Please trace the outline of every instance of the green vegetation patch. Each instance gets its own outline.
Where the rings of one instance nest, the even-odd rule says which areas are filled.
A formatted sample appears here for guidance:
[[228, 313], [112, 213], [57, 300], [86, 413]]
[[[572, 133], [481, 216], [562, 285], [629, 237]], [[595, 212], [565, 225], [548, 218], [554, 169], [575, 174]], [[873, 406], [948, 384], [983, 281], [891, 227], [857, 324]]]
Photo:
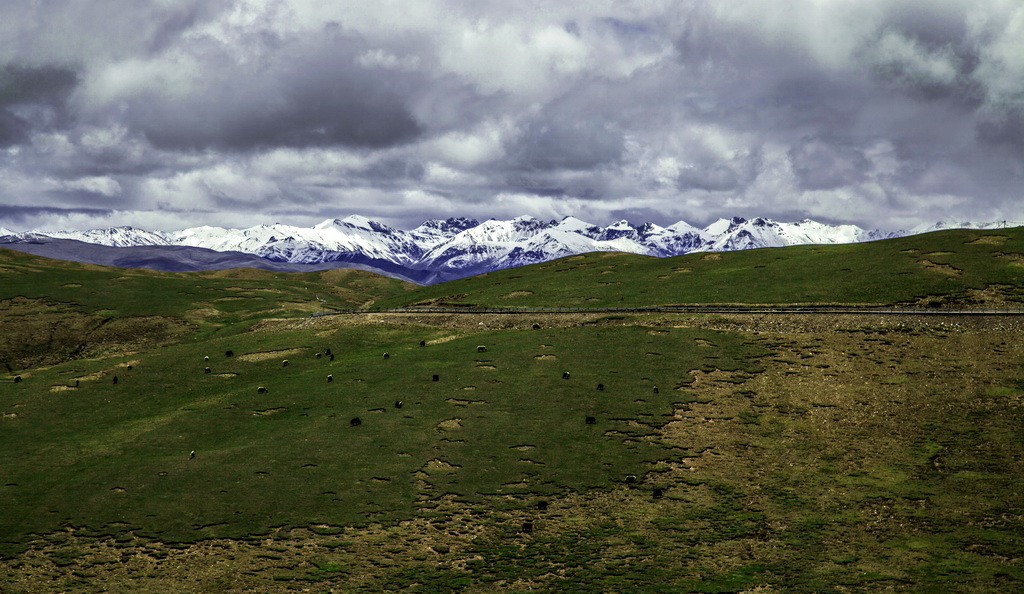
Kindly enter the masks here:
[[628, 254], [592, 253], [425, 287], [379, 300], [376, 306], [402, 306], [416, 304], [455, 304], [496, 306], [626, 307], [675, 304], [914, 304], [944, 306], [1021, 304], [1024, 300], [1024, 227], [994, 231], [952, 230], [881, 241], [843, 245], [810, 245], [716, 253], [696, 253], [668, 258], [657, 258]]

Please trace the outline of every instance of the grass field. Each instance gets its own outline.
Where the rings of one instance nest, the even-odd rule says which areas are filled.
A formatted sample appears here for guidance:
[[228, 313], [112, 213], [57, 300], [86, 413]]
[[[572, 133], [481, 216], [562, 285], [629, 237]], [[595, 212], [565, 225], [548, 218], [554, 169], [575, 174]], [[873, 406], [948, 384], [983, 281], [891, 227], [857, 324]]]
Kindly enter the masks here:
[[676, 304], [928, 304], [944, 305], [1023, 303], [1024, 295], [1024, 227], [984, 231], [966, 230], [945, 231], [876, 242], [841, 245], [816, 245], [688, 255], [663, 258], [614, 253], [593, 253], [447, 282], [389, 296], [374, 303], [382, 307], [416, 304], [461, 304], [499, 306], [621, 307]]
[[[23, 349], [16, 335], [3, 335], [11, 372], [0, 377], [0, 582], [2, 591], [382, 590], [476, 590], [855, 591], [896, 590], [1019, 591], [1024, 583], [1024, 360], [1023, 323], [1016, 318], [817, 316], [605, 316], [367, 315], [308, 318], [310, 292], [352, 306], [426, 291], [359, 273], [332, 277], [254, 272], [167, 274], [72, 265], [1, 252], [0, 322], [9, 329], [34, 316], [56, 337]], [[943, 262], [968, 278], [1002, 285], [1000, 296], [1020, 295], [1020, 280], [972, 270], [971, 260], [950, 250], [954, 243], [1013, 249], [1010, 239], [978, 244], [957, 232], [922, 250], [951, 252]], [[97, 329], [73, 324], [98, 317], [123, 331], [96, 338]], [[658, 285], [627, 266], [633, 296]], [[558, 264], [598, 262], [632, 257], [597, 255]], [[115, 283], [134, 292], [104, 300]]]

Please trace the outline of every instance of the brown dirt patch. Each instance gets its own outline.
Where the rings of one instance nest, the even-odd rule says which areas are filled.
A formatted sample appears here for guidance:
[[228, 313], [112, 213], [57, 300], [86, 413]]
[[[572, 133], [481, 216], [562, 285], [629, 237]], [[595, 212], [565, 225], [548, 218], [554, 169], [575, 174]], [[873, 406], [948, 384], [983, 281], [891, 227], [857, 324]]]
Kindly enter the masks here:
[[72, 381], [92, 381], [97, 380], [102, 378], [106, 375], [106, 371], [98, 371], [93, 373], [71, 378]]
[[966, 243], [966, 245], [976, 244], [991, 245], [1002, 245], [1008, 240], [1008, 236], [998, 235], [986, 235], [976, 238], [976, 239]]
[[488, 403], [484, 400], [469, 400], [453, 398], [449, 398], [445, 401], [449, 403], [460, 406], [468, 406], [474, 404], [484, 404]]
[[949, 265], [936, 263], [926, 259], [922, 260], [918, 260], [920, 264], [927, 269], [932, 271], [951, 276], [959, 276], [963, 273], [961, 270]]
[[1014, 253], [1008, 253], [998, 256], [1001, 258], [1008, 260], [1010, 266], [1024, 267], [1024, 254]]
[[259, 352], [243, 354], [236, 357], [236, 359], [248, 362], [257, 362], [275, 358], [293, 356], [301, 354], [308, 350], [308, 347], [302, 347], [300, 348], [285, 349]]
[[440, 344], [454, 340], [460, 337], [457, 335], [450, 335], [443, 337], [426, 341], [426, 344]]
[[702, 260], [713, 261], [722, 260], [722, 255], [718, 253], [707, 253], [702, 256]]
[[535, 294], [533, 291], [523, 290], [516, 290], [501, 296], [502, 298], [507, 299], [528, 296]]
[[55, 392], [72, 391], [77, 389], [71, 386], [63, 385], [55, 385], [50, 387], [50, 392]]
[[556, 355], [552, 354], [539, 354], [541, 355], [536, 355], [535, 354], [534, 359], [539, 360], [555, 360], [559, 358]]
[[254, 410], [252, 413], [253, 416], [266, 416], [282, 412], [288, 409], [281, 407], [272, 408], [261, 410]]
[[463, 427], [462, 418], [453, 418], [442, 421], [435, 426], [435, 430], [442, 431], [457, 430]]
[[188, 310], [184, 313], [184, 318], [191, 321], [200, 321], [209, 319], [221, 315], [220, 311], [211, 307], [203, 307], [201, 308], [196, 308]]
[[458, 470], [461, 466], [453, 464], [447, 461], [437, 458], [428, 461], [421, 469], [425, 472], [450, 471]]

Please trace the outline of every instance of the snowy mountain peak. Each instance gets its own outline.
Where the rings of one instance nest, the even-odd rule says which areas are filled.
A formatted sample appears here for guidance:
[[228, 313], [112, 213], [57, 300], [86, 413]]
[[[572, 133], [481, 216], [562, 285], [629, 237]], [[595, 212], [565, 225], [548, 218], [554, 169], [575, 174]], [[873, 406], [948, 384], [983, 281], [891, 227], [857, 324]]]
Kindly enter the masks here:
[[745, 219], [738, 217], [734, 217], [731, 219], [720, 218], [713, 223], [704, 228], [704, 232], [717, 236], [726, 233], [747, 221]]
[[[545, 261], [563, 256], [598, 251], [619, 251], [663, 257], [695, 252], [722, 251], [792, 245], [850, 243], [898, 236], [903, 234], [864, 230], [854, 225], [831, 225], [807, 219], [789, 224], [762, 217], [720, 219], [700, 230], [682, 220], [666, 228], [650, 222], [636, 226], [623, 219], [603, 228], [571, 216], [549, 223], [527, 215], [508, 220], [491, 219], [481, 223], [469, 218], [430, 219], [411, 231], [398, 230], [363, 216], [354, 215], [341, 219], [328, 219], [310, 228], [276, 224], [237, 229], [205, 226], [165, 233], [155, 233], [127, 226], [76, 232], [56, 232], [32, 237], [70, 239], [109, 246], [187, 246], [252, 254], [274, 262], [301, 264], [338, 263], [369, 267], [429, 284], [506, 267]], [[917, 227], [921, 232], [953, 227], [990, 228], [1005, 226], [1008, 222], [943, 224]], [[0, 228], [0, 234], [14, 234], [9, 230]]]
[[417, 231], [430, 229], [444, 232], [448, 232], [452, 231], [457, 232], [465, 230], [479, 225], [480, 223], [476, 220], [463, 217], [453, 217], [446, 219], [435, 219], [427, 220], [413, 231]]
[[169, 245], [167, 238], [160, 234], [128, 226], [118, 226], [78, 232], [79, 231], [35, 232], [41, 235], [61, 239], [69, 239], [113, 247]]
[[328, 219], [314, 226], [313, 225], [313, 229], [323, 230], [342, 225], [344, 224], [342, 220], [335, 218], [333, 219]]

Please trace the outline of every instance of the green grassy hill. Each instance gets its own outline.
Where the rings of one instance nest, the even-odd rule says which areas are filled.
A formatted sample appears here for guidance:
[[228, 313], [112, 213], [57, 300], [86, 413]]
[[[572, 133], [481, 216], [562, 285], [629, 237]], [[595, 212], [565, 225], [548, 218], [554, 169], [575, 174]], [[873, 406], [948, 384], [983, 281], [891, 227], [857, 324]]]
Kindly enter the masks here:
[[173, 273], [144, 269], [124, 269], [48, 259], [12, 250], [0, 249], [0, 337], [0, 368], [13, 371], [27, 366], [189, 338], [194, 339], [214, 333], [232, 333], [246, 330], [254, 321], [271, 317], [303, 315], [329, 307], [359, 307], [387, 293], [399, 293], [414, 286], [367, 272], [349, 269], [287, 274], [255, 269], [235, 269], [216, 271]]
[[1017, 592], [1024, 583], [1024, 368], [1024, 329], [1017, 319], [642, 315], [496, 316], [361, 315], [308, 318], [319, 296], [335, 307], [427, 300], [460, 292], [470, 303], [564, 305], [599, 291], [608, 305], [643, 302], [689, 302], [666, 298], [681, 281], [658, 278], [675, 267], [691, 267], [677, 276], [743, 278], [762, 264], [772, 268], [749, 301], [790, 301], [797, 286], [814, 287], [808, 265], [833, 266], [837, 249], [866, 284], [884, 288], [866, 270], [900, 270], [920, 288], [889, 287], [881, 297], [828, 299], [843, 302], [943, 299], [943, 281], [957, 300], [997, 283], [1004, 298], [1020, 296], [1020, 230], [947, 233], [869, 245], [855, 258], [855, 246], [775, 250], [662, 260], [599, 254], [420, 289], [357, 271], [292, 275], [246, 270], [211, 273], [160, 273], [55, 262], [0, 250], [0, 346], [10, 371], [0, 375], [0, 578], [4, 591], [170, 591], [335, 589], [680, 591], [946, 589]]
[[618, 253], [592, 253], [524, 267], [504, 270], [422, 288], [378, 301], [380, 307], [443, 303], [500, 306], [535, 306], [616, 307], [677, 304], [907, 304], [934, 300], [947, 303], [1024, 302], [1024, 227], [985, 231], [953, 230], [869, 243], [801, 246], [716, 253], [691, 254], [665, 259]]

